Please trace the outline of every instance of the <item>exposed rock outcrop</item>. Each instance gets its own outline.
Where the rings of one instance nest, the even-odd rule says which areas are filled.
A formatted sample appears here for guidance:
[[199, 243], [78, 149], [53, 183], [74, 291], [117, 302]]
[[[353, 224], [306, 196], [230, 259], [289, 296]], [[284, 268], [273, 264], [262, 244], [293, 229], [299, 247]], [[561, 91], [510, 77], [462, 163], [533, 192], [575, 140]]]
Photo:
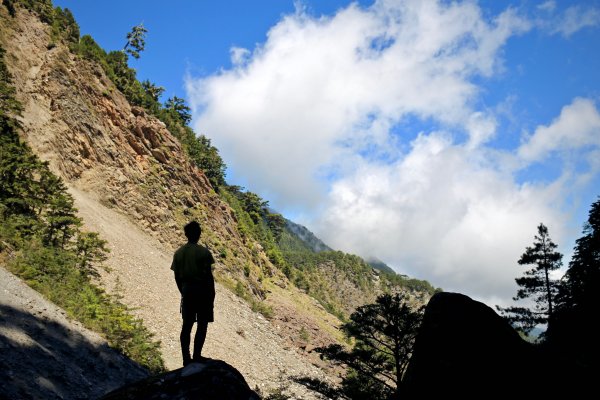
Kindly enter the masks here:
[[259, 400], [257, 393], [251, 390], [241, 373], [230, 365], [220, 360], [207, 359], [201, 363], [192, 363], [185, 367], [159, 375], [148, 378], [121, 388], [102, 397], [101, 400], [131, 400], [196, 399]]

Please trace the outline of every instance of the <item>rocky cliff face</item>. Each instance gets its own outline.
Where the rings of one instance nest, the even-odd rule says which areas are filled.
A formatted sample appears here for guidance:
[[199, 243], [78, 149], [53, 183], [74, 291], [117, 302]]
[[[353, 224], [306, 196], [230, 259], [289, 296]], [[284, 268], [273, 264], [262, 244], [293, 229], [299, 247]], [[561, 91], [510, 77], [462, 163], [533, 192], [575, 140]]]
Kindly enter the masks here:
[[[202, 239], [210, 248], [217, 250], [223, 248], [236, 249], [228, 259], [218, 259], [217, 270], [237, 276], [241, 265], [251, 262], [255, 267], [256, 275], [260, 271], [270, 276], [277, 273], [258, 244], [242, 237], [238, 232], [236, 218], [230, 207], [217, 196], [203, 172], [188, 161], [182, 147], [161, 122], [138, 107], [132, 107], [106, 76], [101, 67], [70, 53], [67, 47], [59, 45], [47, 50], [50, 39], [48, 26], [40, 21], [37, 16], [24, 10], [11, 19], [3, 9], [2, 23], [2, 44], [8, 53], [7, 62], [13, 76], [18, 98], [24, 106], [22, 122], [27, 141], [41, 158], [49, 161], [52, 169], [61, 176], [72, 186], [94, 195], [99, 202], [122, 212], [144, 230], [165, 245], [174, 248], [181, 243], [181, 227], [192, 218], [198, 219], [206, 231]], [[260, 287], [255, 281], [254, 288]]]

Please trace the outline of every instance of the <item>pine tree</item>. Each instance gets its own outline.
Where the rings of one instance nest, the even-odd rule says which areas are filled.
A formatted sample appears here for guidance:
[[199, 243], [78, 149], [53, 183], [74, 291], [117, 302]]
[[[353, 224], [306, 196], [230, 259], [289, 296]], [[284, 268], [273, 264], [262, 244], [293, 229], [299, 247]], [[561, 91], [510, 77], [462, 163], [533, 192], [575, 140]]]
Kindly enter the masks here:
[[[110, 250], [106, 247], [108, 242], [100, 238], [99, 234], [95, 232], [79, 232], [76, 242], [76, 246], [75, 250], [77, 257], [78, 266], [81, 273], [88, 276], [100, 277], [96, 267], [108, 259], [107, 254]], [[106, 270], [106, 267], [102, 267]]]
[[583, 236], [576, 241], [573, 255], [565, 275], [560, 297], [560, 306], [577, 307], [595, 307], [600, 303], [598, 299], [600, 292], [600, 197], [591, 207], [588, 220], [584, 226], [583, 232]]
[[558, 292], [559, 285], [558, 281], [550, 277], [550, 272], [559, 269], [562, 264], [562, 254], [556, 251], [557, 246], [550, 238], [547, 227], [541, 223], [538, 228], [538, 233], [535, 237], [535, 241], [533, 247], [527, 247], [525, 252], [517, 262], [521, 265], [535, 265], [532, 269], [525, 271], [524, 276], [514, 279], [520, 288], [513, 300], [517, 301], [530, 298], [534, 301], [534, 307], [518, 307], [498, 308], [507, 319], [518, 329], [527, 334], [538, 324], [546, 324], [553, 314], [554, 302]]
[[600, 197], [591, 207], [588, 220], [584, 226], [583, 236], [576, 241], [573, 255], [561, 284], [555, 313], [553, 319], [549, 321], [547, 335], [547, 342], [564, 365], [569, 366], [564, 371], [563, 381], [570, 382], [565, 384], [585, 390], [595, 390], [598, 373], [598, 360], [600, 356], [600, 344], [598, 340], [597, 327], [598, 311], [600, 304]]
[[400, 293], [395, 294], [384, 294], [378, 297], [375, 303], [359, 307], [350, 317], [350, 321], [343, 325], [343, 330], [351, 337], [355, 338], [355, 345], [349, 352], [338, 345], [331, 345], [325, 348], [314, 349], [333, 362], [347, 365], [350, 369], [342, 382], [342, 396], [350, 398], [386, 399], [394, 395], [398, 395], [400, 382], [409, 362], [415, 338], [423, 316], [423, 307], [415, 308], [409, 305], [407, 296]]
[[185, 103], [185, 99], [174, 96], [167, 100], [165, 104], [165, 108], [172, 116], [180, 121], [182, 125], [187, 125], [191, 120], [191, 109]]
[[211, 140], [204, 135], [201, 135], [195, 138], [195, 143], [191, 148], [194, 152], [193, 158], [199, 168], [201, 168], [209, 179], [215, 190], [226, 184], [225, 175], [226, 166], [218, 151], [218, 149], [211, 144]]
[[160, 96], [164, 93], [165, 89], [164, 87], [155, 85], [155, 84], [148, 80], [146, 80], [141, 82], [141, 85], [143, 89], [154, 101], [158, 102]]
[[72, 237], [76, 235], [78, 229], [82, 224], [81, 220], [77, 217], [72, 196], [63, 189], [51, 198], [48, 204], [48, 207], [45, 214], [46, 228], [43, 233], [43, 241], [45, 245], [50, 246], [64, 248]]
[[141, 22], [139, 25], [133, 27], [131, 31], [127, 35], [127, 42], [123, 48], [123, 52], [127, 53], [137, 59], [140, 57], [140, 52], [145, 49], [145, 37], [147, 30]]

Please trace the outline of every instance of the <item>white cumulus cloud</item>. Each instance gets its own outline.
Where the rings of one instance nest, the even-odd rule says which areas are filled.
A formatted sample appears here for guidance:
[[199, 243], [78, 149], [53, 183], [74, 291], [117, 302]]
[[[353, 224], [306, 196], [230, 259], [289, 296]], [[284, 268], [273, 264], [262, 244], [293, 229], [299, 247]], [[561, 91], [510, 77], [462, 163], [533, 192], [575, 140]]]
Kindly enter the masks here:
[[538, 126], [535, 131], [518, 149], [519, 156], [529, 162], [540, 160], [552, 153], [557, 151], [562, 152], [589, 146], [596, 147], [600, 146], [600, 115], [592, 99], [577, 98], [570, 104], [563, 107], [559, 116], [548, 126]]
[[331, 17], [312, 17], [300, 11], [285, 17], [269, 31], [267, 42], [253, 50], [251, 57], [238, 49], [233, 52], [235, 60], [240, 53], [250, 58], [234, 68], [206, 78], [188, 80], [187, 85], [191, 103], [195, 110], [196, 130], [210, 136], [225, 158], [233, 173], [248, 180], [248, 186], [261, 193], [271, 192], [273, 205], [317, 205], [322, 199], [324, 179], [347, 167], [346, 154], [367, 149], [389, 150], [388, 128], [408, 115], [439, 120], [447, 124], [468, 125], [477, 143], [493, 135], [489, 118], [474, 115], [470, 105], [479, 89], [469, 79], [475, 75], [491, 75], [499, 65], [498, 51], [509, 36], [527, 29], [527, 24], [510, 9], [491, 20], [485, 20], [479, 8], [471, 2], [444, 5], [436, 2], [406, 1], [381, 1], [366, 10], [352, 4]]
[[490, 143], [499, 135], [495, 114], [475, 107], [481, 92], [476, 79], [495, 77], [503, 72], [502, 50], [508, 39], [531, 29], [531, 24], [511, 9], [490, 17], [473, 2], [401, 1], [384, 0], [364, 9], [354, 3], [330, 16], [313, 17], [299, 8], [295, 14], [284, 16], [268, 33], [266, 42], [253, 49], [231, 49], [233, 67], [203, 78], [187, 78], [187, 90], [194, 113], [195, 131], [209, 135], [228, 165], [230, 184], [242, 181], [250, 190], [259, 193], [280, 211], [301, 210], [305, 220], [300, 220], [333, 247], [364, 256], [376, 256], [403, 273], [425, 279], [445, 289], [459, 291], [491, 303], [506, 303], [517, 291], [513, 280], [523, 272], [516, 262], [526, 246], [532, 243], [538, 223], [545, 222], [555, 243], [565, 236], [561, 191], [575, 179], [568, 173], [545, 185], [518, 181], [514, 173], [562, 146], [592, 144], [589, 136], [595, 132], [597, 112], [591, 100], [575, 99], [549, 126], [541, 126], [524, 140], [518, 154], [492, 148]]
[[549, 227], [552, 238], [559, 242], [564, 236], [562, 215], [555, 210], [564, 186], [560, 182], [549, 186], [539, 186], [515, 183], [512, 176], [490, 160], [487, 150], [472, 149], [467, 145], [457, 145], [443, 134], [433, 133], [420, 136], [412, 142], [410, 152], [405, 158], [391, 165], [361, 165], [353, 175], [345, 177], [334, 184], [326, 207], [327, 213], [321, 216], [320, 233], [333, 247], [356, 252], [365, 256], [376, 255], [410, 276], [424, 278], [441, 286], [446, 290], [463, 292], [487, 302], [510, 299], [516, 292], [514, 278], [523, 274], [523, 268], [516, 263], [525, 248], [532, 244], [536, 226], [542, 222]]

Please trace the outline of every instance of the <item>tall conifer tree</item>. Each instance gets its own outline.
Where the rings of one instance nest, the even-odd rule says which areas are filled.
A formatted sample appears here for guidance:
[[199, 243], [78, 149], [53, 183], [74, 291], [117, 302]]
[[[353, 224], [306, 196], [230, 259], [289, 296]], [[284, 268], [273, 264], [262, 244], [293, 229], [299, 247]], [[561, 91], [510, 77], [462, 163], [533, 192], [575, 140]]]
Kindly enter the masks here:
[[600, 306], [600, 197], [591, 207], [588, 220], [583, 229], [583, 236], [576, 241], [573, 255], [561, 284], [557, 304], [557, 310], [549, 324], [547, 334], [548, 342], [552, 347], [563, 359], [563, 363], [569, 366], [565, 371], [565, 381], [572, 380], [577, 387], [595, 391], [597, 386], [598, 364], [600, 357], [600, 343], [598, 339], [597, 319]]
[[576, 307], [576, 306], [591, 307], [595, 307], [600, 303], [598, 299], [600, 294], [600, 197], [591, 207], [588, 220], [583, 229], [583, 236], [576, 241], [574, 253], [565, 276], [560, 298], [561, 306]]
[[547, 226], [540, 224], [533, 246], [527, 248], [518, 261], [519, 265], [533, 265], [534, 267], [526, 271], [522, 277], [514, 279], [519, 287], [517, 295], [512, 299], [516, 301], [527, 299], [533, 300], [533, 307], [518, 307], [498, 308], [507, 319], [518, 329], [528, 334], [537, 324], [546, 324], [553, 313], [555, 300], [558, 290], [559, 284], [557, 280], [551, 278], [550, 273], [560, 268], [562, 264], [562, 254], [556, 251], [557, 245], [550, 239]]
[[127, 42], [123, 48], [123, 52], [129, 54], [137, 59], [140, 57], [140, 53], [145, 49], [145, 38], [147, 30], [141, 22], [139, 25], [133, 27], [131, 31], [127, 35]]

